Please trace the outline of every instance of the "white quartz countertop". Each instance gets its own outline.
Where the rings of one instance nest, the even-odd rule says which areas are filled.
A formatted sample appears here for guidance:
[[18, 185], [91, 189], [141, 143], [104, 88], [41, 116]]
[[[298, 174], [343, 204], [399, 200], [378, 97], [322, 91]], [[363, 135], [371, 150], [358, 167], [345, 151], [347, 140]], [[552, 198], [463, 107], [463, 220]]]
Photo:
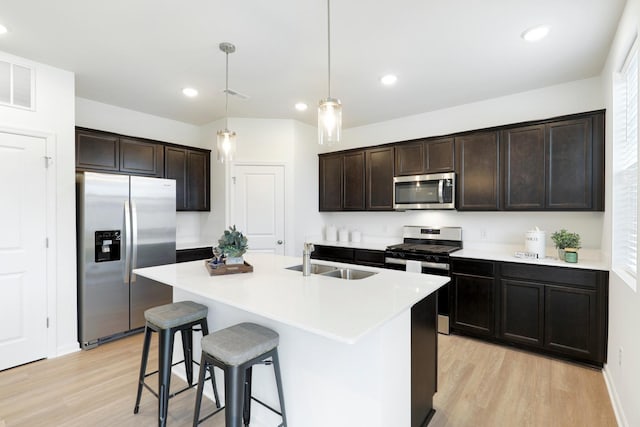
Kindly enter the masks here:
[[340, 247], [360, 249], [377, 250], [384, 251], [388, 246], [398, 244], [403, 242], [402, 237], [397, 239], [385, 239], [369, 240], [365, 240], [361, 242], [354, 242], [318, 240], [311, 242], [317, 245]]
[[195, 241], [192, 241], [188, 242], [177, 242], [176, 245], [176, 250], [193, 249], [207, 247], [213, 247], [212, 242]]
[[546, 248], [546, 257], [542, 259], [520, 258], [515, 256], [515, 252], [521, 252], [525, 249], [518, 245], [496, 244], [488, 244], [486, 245], [475, 245], [455, 252], [450, 255], [453, 258], [464, 258], [529, 264], [571, 268], [588, 269], [608, 271], [609, 267], [608, 263], [597, 250], [580, 249], [578, 252], [578, 263], [569, 263], [558, 259], [557, 254], [557, 249], [551, 248]]
[[229, 305], [330, 339], [351, 344], [406, 310], [447, 283], [450, 279], [446, 277], [313, 260], [314, 264], [332, 265], [377, 272], [377, 274], [358, 280], [347, 280], [314, 274], [304, 277], [300, 271], [293, 271], [285, 268], [301, 264], [301, 258], [266, 254], [253, 253], [245, 255], [245, 261], [253, 266], [254, 272], [217, 276], [209, 276], [203, 260], [136, 269], [134, 273], [172, 286], [205, 298]]

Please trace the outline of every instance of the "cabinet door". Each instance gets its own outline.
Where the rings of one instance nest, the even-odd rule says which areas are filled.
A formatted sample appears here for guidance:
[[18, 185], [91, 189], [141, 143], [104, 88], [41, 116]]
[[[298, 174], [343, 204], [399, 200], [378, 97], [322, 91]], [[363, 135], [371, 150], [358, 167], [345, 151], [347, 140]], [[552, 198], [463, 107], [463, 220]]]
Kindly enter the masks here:
[[456, 170], [458, 174], [458, 210], [497, 210], [499, 206], [499, 148], [497, 132], [481, 132], [458, 137], [455, 138], [456, 164]]
[[424, 143], [424, 157], [425, 173], [441, 173], [454, 171], [455, 166], [454, 157], [454, 138], [441, 138], [443, 139], [429, 140]]
[[343, 177], [344, 181], [343, 194], [343, 204], [342, 206], [344, 210], [365, 210], [365, 151], [346, 153], [343, 160]]
[[537, 125], [505, 130], [501, 134], [502, 163], [504, 176], [503, 185], [503, 201], [505, 210], [540, 210], [545, 208], [545, 181], [546, 177], [545, 146], [545, 125]]
[[186, 178], [187, 160], [187, 154], [186, 149], [166, 146], [165, 149], [165, 178], [176, 180], [176, 211], [182, 211], [187, 210], [188, 205], [187, 200], [187, 192], [186, 188], [187, 182]]
[[319, 211], [340, 211], [342, 208], [343, 158], [343, 154], [336, 154], [332, 155], [319, 155]]
[[405, 143], [399, 144], [395, 146], [395, 176], [419, 175], [424, 173], [425, 169], [425, 161], [424, 144], [421, 142]]
[[345, 247], [333, 246], [315, 245], [315, 249], [311, 254], [311, 258], [314, 259], [329, 261], [349, 263], [353, 263], [354, 259], [354, 249]]
[[451, 301], [452, 301], [451, 320], [452, 328], [475, 335], [484, 336], [493, 336], [495, 331], [494, 318], [494, 279], [487, 277], [463, 274], [452, 274]]
[[385, 257], [385, 252], [380, 250], [354, 249], [354, 264], [373, 266], [378, 267], [384, 267]]
[[547, 177], [547, 208], [551, 210], [588, 210], [592, 208], [592, 193], [593, 189], [592, 176], [593, 171], [592, 122], [591, 117], [579, 119], [554, 122], [547, 125], [548, 140], [547, 149], [548, 166]]
[[194, 211], [210, 211], [210, 194], [209, 185], [210, 179], [209, 175], [210, 153], [206, 152], [190, 150], [186, 150], [187, 157], [186, 162], [186, 190], [187, 210]]
[[131, 174], [152, 176], [157, 177], [162, 177], [164, 173], [164, 147], [160, 144], [121, 137], [119, 142], [120, 144], [120, 171]]
[[109, 171], [115, 172], [119, 171], [119, 163], [120, 159], [119, 152], [118, 136], [106, 133], [76, 130], [76, 169], [81, 170], [86, 170]]
[[596, 291], [563, 286], [547, 285], [545, 295], [545, 346], [550, 349], [555, 350], [568, 355], [586, 359], [598, 360], [598, 332], [600, 328], [597, 319], [597, 304]]
[[539, 346], [543, 346], [544, 322], [544, 285], [535, 283], [502, 279], [501, 284], [501, 302], [500, 335], [505, 340]]
[[383, 148], [366, 150], [366, 210], [393, 210], [393, 187], [394, 165], [394, 150], [392, 146]]

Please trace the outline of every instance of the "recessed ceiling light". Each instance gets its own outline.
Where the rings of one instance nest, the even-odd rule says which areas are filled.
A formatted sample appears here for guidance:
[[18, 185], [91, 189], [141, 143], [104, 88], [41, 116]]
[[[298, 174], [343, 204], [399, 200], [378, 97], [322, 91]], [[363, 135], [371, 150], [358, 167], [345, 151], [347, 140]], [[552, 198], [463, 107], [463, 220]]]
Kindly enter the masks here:
[[198, 91], [196, 89], [189, 87], [187, 87], [182, 89], [182, 93], [186, 96], [189, 97], [195, 97], [198, 95]]
[[392, 74], [390, 74], [383, 76], [380, 80], [380, 81], [383, 85], [388, 86], [395, 84], [397, 81], [397, 76]]
[[547, 36], [550, 30], [550, 27], [546, 25], [540, 25], [542, 26], [537, 26], [529, 29], [523, 32], [520, 36], [526, 41], [533, 42], [538, 41], [542, 39]]
[[306, 103], [302, 102], [299, 102], [295, 104], [295, 109], [299, 111], [305, 111], [308, 109], [308, 105]]
[[5, 34], [8, 32], [8, 28], [5, 26], [1, 24], [0, 25], [0, 35]]

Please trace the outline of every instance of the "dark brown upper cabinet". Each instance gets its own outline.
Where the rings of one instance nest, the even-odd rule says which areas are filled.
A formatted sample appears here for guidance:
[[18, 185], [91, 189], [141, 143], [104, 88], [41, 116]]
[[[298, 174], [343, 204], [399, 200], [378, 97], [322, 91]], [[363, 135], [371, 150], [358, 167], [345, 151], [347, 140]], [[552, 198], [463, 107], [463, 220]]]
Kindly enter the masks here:
[[164, 173], [164, 146], [159, 143], [155, 143], [120, 137], [120, 172], [124, 172], [129, 174], [153, 176], [156, 177], [163, 177]]
[[343, 161], [344, 157], [343, 153], [321, 155], [319, 157], [319, 211], [338, 211], [342, 210], [343, 178]]
[[120, 164], [119, 145], [119, 136], [112, 134], [87, 130], [76, 130], [76, 170], [84, 170], [118, 172]]
[[209, 187], [210, 179], [209, 174], [210, 154], [208, 151], [194, 150], [185, 148], [170, 146], [165, 146], [165, 164], [166, 178], [172, 179], [176, 179], [176, 211], [210, 211], [210, 194]]
[[343, 210], [365, 210], [365, 151], [358, 151], [344, 154], [343, 167], [344, 172], [343, 177], [344, 181], [343, 202]]
[[491, 131], [466, 134], [455, 138], [455, 143], [457, 179], [458, 210], [472, 210], [479, 211], [498, 210], [500, 201], [499, 192], [500, 163], [498, 131]]
[[545, 208], [546, 186], [545, 133], [546, 125], [536, 125], [504, 130], [501, 134], [501, 143], [504, 179], [503, 180], [503, 209], [508, 210], [541, 210]]
[[384, 147], [382, 148], [372, 149], [366, 150], [366, 210], [393, 210], [393, 187], [394, 165], [394, 147]]
[[604, 178], [604, 113], [600, 113], [578, 118], [547, 123], [547, 184], [546, 207], [550, 210], [604, 210], [604, 192], [603, 188]]
[[164, 142], [132, 137], [101, 131], [83, 128], [76, 128], [76, 170], [81, 171], [91, 171], [175, 179], [176, 183], [176, 209], [180, 211], [210, 211], [210, 151], [206, 150], [175, 145]]
[[164, 173], [164, 151], [163, 144], [159, 142], [126, 137], [111, 133], [79, 128], [76, 132], [76, 170], [99, 171], [157, 177], [162, 177]]
[[455, 166], [454, 161], [454, 142], [453, 138], [435, 138], [396, 144], [395, 149], [395, 176], [401, 176], [448, 172], [453, 171]]
[[319, 211], [344, 211], [351, 210], [355, 211], [374, 210], [393, 210], [393, 184], [394, 154], [393, 147], [388, 146], [366, 150], [353, 150], [319, 155]]

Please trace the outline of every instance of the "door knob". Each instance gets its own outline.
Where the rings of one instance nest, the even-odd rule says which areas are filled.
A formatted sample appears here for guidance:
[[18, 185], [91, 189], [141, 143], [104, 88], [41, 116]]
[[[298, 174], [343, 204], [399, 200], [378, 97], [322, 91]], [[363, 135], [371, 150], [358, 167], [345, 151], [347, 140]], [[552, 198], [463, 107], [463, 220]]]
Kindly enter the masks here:
[[282, 245], [283, 243], [283, 241], [282, 240], [278, 240], [277, 243], [278, 245]]

